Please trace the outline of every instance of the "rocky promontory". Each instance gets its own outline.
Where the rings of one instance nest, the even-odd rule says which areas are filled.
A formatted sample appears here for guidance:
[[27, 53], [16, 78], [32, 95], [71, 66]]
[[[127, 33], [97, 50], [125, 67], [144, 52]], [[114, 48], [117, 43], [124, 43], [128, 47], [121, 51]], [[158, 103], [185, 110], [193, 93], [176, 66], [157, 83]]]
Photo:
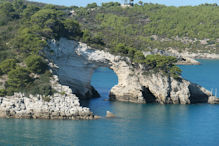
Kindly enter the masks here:
[[[111, 69], [115, 72], [118, 77], [118, 84], [111, 89], [110, 94], [110, 99], [115, 100], [131, 102], [138, 103], [150, 103], [173, 104], [180, 104], [203, 103], [208, 103], [209, 97], [211, 97], [211, 93], [207, 90], [200, 86], [183, 79], [177, 80], [169, 76], [164, 75], [161, 73], [155, 73], [148, 70], [142, 65], [137, 64], [133, 64], [127, 57], [117, 56], [113, 55], [106, 51], [93, 49], [85, 44], [61, 38], [59, 41], [51, 41], [50, 46], [46, 52], [47, 56], [51, 62], [53, 62], [58, 66], [52, 69], [56, 72], [59, 77], [61, 82], [71, 87], [79, 95], [85, 95], [88, 93], [92, 93], [93, 88], [90, 84], [92, 75], [95, 69], [99, 67], [107, 67]], [[216, 97], [211, 99], [211, 103], [216, 103], [218, 99]], [[87, 96], [82, 96], [83, 98]]]
[[[46, 97], [39, 95], [35, 96], [31, 95], [27, 96], [21, 93], [16, 93], [12, 96], [2, 97], [0, 97], [0, 117], [13, 118], [24, 118], [45, 119], [71, 119], [75, 120], [86, 119], [94, 119], [95, 116], [93, 114], [89, 109], [90, 108], [82, 107], [81, 108], [78, 97], [73, 94], [71, 89], [58, 83], [58, 77], [54, 75], [51, 79], [51, 83], [52, 87], [58, 92], [51, 96]], [[47, 98], [46, 102], [45, 98]]]

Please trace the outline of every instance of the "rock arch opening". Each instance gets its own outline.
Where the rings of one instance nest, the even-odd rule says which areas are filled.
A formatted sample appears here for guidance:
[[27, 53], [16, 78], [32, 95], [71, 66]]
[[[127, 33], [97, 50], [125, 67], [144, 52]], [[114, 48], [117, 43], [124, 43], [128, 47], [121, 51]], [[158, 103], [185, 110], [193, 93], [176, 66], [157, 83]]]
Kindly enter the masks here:
[[91, 85], [97, 90], [101, 97], [106, 97], [106, 99], [109, 95], [110, 91], [112, 87], [118, 84], [118, 78], [114, 71], [106, 67], [100, 67], [96, 69], [93, 74], [91, 80]]
[[80, 102], [82, 106], [91, 108], [93, 112], [94, 111], [95, 111], [99, 112], [98, 108], [100, 108], [104, 111], [109, 110], [104, 108], [109, 102], [106, 102], [106, 100], [108, 101], [109, 99], [109, 95], [111, 88], [118, 84], [118, 78], [115, 72], [111, 69], [107, 67], [99, 67], [95, 69], [92, 75], [90, 84], [98, 93], [100, 95], [99, 98], [85, 99], [86, 100], [81, 99]]

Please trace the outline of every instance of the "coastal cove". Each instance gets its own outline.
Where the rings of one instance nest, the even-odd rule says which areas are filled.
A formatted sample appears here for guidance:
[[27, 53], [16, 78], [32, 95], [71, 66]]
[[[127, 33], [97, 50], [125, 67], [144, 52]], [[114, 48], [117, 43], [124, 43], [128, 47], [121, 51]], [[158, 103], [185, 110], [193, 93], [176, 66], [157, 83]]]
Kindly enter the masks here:
[[[101, 98], [92, 99], [88, 102], [82, 104], [88, 106], [96, 115], [104, 116], [107, 110], [111, 111], [116, 114], [117, 118], [113, 119], [105, 119], [86, 121], [58, 120], [42, 120], [8, 119], [0, 119], [0, 144], [5, 144], [28, 145], [32, 144], [39, 145], [88, 145], [92, 144], [99, 145], [152, 145], [150, 144], [159, 145], [215, 145], [219, 142], [218, 138], [219, 132], [219, 106], [217, 105], [202, 104], [180, 105], [139, 104], [118, 102], [103, 101], [108, 98], [109, 90], [117, 83], [117, 77], [115, 73], [107, 68], [98, 68], [93, 75], [91, 83], [100, 94]], [[219, 64], [219, 60], [199, 60], [202, 65], [194, 66], [180, 66], [183, 71], [183, 77], [193, 82], [200, 84], [209, 90], [212, 88], [219, 88], [219, 79], [217, 75], [219, 71], [217, 67]]]

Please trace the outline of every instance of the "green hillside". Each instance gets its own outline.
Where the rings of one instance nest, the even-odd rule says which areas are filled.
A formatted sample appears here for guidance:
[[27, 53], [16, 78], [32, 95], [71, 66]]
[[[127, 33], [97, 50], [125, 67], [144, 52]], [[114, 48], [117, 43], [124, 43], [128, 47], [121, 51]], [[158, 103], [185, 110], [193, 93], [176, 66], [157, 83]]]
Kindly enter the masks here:
[[[219, 7], [215, 4], [206, 4], [198, 6], [171, 7], [155, 4], [149, 4], [135, 5], [131, 7], [122, 8], [119, 3], [108, 3], [96, 8], [94, 3], [92, 8], [89, 4], [87, 8], [75, 8], [76, 15], [76, 19], [80, 22], [84, 29], [90, 31], [92, 36], [102, 39], [104, 44], [109, 48], [114, 48], [118, 43], [122, 43], [129, 47], [133, 47], [139, 50], [148, 50], [156, 48], [161, 49], [165, 49], [169, 47], [179, 50], [183, 50], [187, 47], [189, 51], [195, 52], [199, 51], [204, 52], [209, 52], [215, 53], [216, 43], [218, 48], [219, 42]], [[202, 44], [199, 40], [207, 40], [207, 44]]]

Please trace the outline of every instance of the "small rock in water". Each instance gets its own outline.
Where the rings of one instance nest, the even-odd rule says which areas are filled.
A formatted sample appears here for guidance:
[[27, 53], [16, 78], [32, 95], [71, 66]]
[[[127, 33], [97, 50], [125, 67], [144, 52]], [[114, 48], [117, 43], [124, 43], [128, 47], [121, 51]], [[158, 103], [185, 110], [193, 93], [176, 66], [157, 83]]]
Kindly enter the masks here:
[[106, 113], [106, 118], [115, 118], [115, 116], [112, 112], [108, 111]]
[[101, 119], [103, 117], [96, 115], [95, 114], [94, 119]]

